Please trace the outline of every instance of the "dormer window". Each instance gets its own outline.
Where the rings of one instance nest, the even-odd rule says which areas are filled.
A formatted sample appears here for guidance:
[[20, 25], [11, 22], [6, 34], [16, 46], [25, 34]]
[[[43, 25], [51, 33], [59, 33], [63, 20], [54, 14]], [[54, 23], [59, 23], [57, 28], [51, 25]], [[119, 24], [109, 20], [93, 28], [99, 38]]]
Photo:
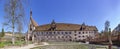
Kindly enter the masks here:
[[80, 28], [80, 30], [85, 30], [85, 26], [86, 28], [85, 23], [83, 23]]
[[85, 26], [81, 26], [80, 29], [81, 30], [85, 30]]
[[51, 24], [51, 26], [50, 30], [55, 30], [56, 29], [56, 25], [54, 19]]

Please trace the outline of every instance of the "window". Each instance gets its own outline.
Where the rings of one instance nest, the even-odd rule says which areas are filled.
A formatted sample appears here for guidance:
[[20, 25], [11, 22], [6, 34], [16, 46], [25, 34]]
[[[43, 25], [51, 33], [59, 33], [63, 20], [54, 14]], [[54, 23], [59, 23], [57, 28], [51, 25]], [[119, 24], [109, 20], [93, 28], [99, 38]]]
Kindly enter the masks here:
[[52, 34], [54, 34], [54, 32], [49, 33]]
[[48, 39], [48, 36], [47, 37]]
[[68, 33], [71, 34], [71, 32]]
[[52, 34], [52, 32], [49, 32], [49, 34]]
[[88, 33], [87, 31], [86, 34]]
[[69, 38], [72, 38], [70, 35]]
[[81, 34], [81, 32], [78, 33]]
[[45, 33], [48, 34], [48, 32]]
[[59, 34], [60, 34], [60, 32], [56, 32]]
[[36, 35], [38, 36], [39, 35], [37, 31]]
[[43, 35], [43, 32], [40, 33]]
[[74, 35], [77, 36], [77, 34]]
[[84, 32], [83, 33], [84, 35]]
[[55, 35], [55, 32], [54, 33]]
[[89, 33], [91, 33], [90, 31]]
[[64, 34], [63, 31], [62, 34]]
[[64, 33], [67, 34], [67, 32]]
[[88, 37], [88, 35], [85, 36]]
[[64, 36], [61, 37], [64, 38]]
[[77, 32], [75, 31], [74, 31], [75, 33]]
[[30, 28], [30, 31], [32, 31], [32, 28]]
[[46, 34], [46, 32], [43, 33]]
[[67, 36], [66, 37], [67, 39]]
[[77, 39], [76, 37], [75, 39]]
[[54, 38], [56, 38], [55, 35]]
[[83, 37], [84, 37], [84, 36], [83, 35]]
[[40, 34], [40, 32], [36, 32], [38, 33], [39, 36]]
[[80, 35], [79, 38], [81, 37]]
[[58, 38], [60, 38], [59, 35]]

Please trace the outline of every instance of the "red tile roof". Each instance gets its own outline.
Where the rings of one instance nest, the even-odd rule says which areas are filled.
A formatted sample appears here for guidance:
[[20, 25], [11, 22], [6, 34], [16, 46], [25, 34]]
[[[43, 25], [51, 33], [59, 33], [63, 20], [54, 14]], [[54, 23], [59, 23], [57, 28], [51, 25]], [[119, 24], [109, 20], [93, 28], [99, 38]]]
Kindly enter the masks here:
[[[97, 28], [94, 26], [83, 25], [75, 24], [62, 23], [55, 23], [56, 27], [55, 30], [58, 31], [76, 31], [74, 30], [78, 31], [76, 30], [82, 30], [79, 28], [82, 28], [83, 29], [84, 27], [84, 31], [88, 30], [89, 31], [97, 31]], [[51, 24], [44, 24], [46, 25], [41, 25], [36, 27], [35, 31], [49, 31], [50, 27], [51, 29]]]

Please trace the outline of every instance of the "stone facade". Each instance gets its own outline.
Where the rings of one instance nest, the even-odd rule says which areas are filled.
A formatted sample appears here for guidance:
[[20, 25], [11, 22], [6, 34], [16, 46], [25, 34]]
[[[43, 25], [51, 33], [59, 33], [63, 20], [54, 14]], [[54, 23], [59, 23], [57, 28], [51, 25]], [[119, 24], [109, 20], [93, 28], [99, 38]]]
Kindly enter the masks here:
[[51, 23], [51, 24], [40, 25], [40, 26], [33, 20], [32, 16], [32, 12], [30, 12], [31, 17], [30, 18], [30, 22], [28, 30], [28, 36], [27, 36], [29, 40], [31, 37], [32, 41], [78, 41], [88, 39], [86, 38], [91, 37], [91, 39], [94, 39], [95, 38], [95, 34], [99, 32], [98, 31], [96, 27], [94, 26], [89, 26], [84, 24], [86, 23], [80, 24], [82, 25], [76, 24], [62, 23], [57, 23], [53, 20]]
[[88, 37], [92, 37], [94, 40], [95, 34], [97, 32], [93, 31], [36, 31], [35, 33], [34, 31], [35, 39], [33, 40], [42, 41], [78, 41], [86, 39]]

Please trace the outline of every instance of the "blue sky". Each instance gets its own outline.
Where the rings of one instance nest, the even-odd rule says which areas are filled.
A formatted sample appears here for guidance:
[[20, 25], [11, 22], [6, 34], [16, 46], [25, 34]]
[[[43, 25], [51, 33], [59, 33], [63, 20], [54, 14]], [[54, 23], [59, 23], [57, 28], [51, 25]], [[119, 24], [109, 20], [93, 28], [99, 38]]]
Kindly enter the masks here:
[[[97, 27], [99, 31], [103, 30], [104, 28], [104, 24], [106, 20], [109, 20], [110, 22], [110, 26], [113, 30], [120, 22], [120, 0], [29, 0], [30, 4], [29, 2], [29, 5], [25, 7], [26, 21], [27, 22], [25, 26], [24, 31], [25, 33], [27, 30], [27, 26], [29, 22], [29, 18], [30, 16], [29, 11], [30, 13], [30, 8], [32, 9], [33, 15], [33, 19], [40, 25], [51, 23], [52, 20], [54, 19], [56, 22], [61, 23], [66, 23], [81, 24], [82, 24], [84, 21], [86, 25], [95, 26]], [[4, 10], [3, 7], [4, 9], [3, 3], [5, 2], [1, 1], [0, 4], [1, 2], [0, 7], [0, 29], [2, 28], [2, 24], [4, 20], [3, 18], [4, 14]]]

